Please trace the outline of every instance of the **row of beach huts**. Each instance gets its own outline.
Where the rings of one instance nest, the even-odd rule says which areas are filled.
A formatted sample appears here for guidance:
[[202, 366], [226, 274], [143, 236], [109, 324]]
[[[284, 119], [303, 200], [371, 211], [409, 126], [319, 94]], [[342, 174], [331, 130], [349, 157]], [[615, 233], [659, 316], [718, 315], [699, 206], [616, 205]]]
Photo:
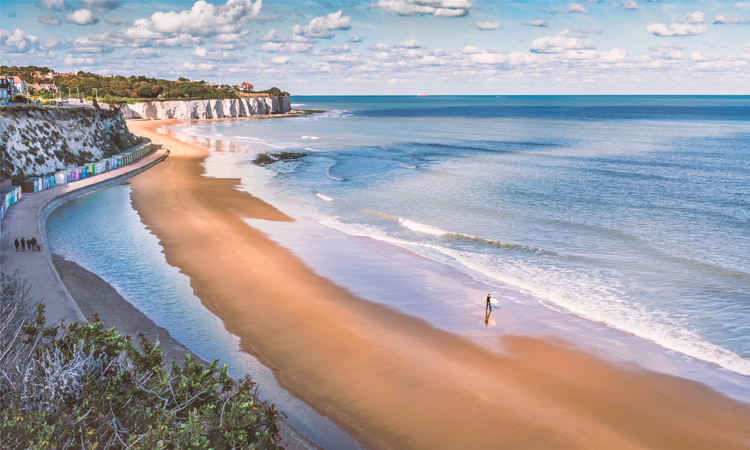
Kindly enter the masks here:
[[23, 193], [36, 193], [59, 185], [73, 182], [106, 172], [129, 164], [149, 153], [151, 149], [150, 143], [144, 143], [132, 149], [107, 159], [74, 168], [64, 169], [52, 175], [30, 178], [25, 181], [23, 186], [13, 186], [0, 189], [0, 221], [2, 221], [9, 207], [20, 200]]

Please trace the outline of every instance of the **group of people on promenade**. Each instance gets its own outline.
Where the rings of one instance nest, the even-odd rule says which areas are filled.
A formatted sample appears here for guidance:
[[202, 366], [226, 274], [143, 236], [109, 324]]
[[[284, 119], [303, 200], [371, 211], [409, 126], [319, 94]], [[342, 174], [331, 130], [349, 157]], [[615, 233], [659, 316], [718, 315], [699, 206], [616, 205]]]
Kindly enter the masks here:
[[16, 252], [21, 251], [25, 252], [26, 251], [41, 251], [41, 247], [39, 246], [37, 241], [35, 237], [33, 237], [27, 240], [22, 237], [19, 244], [19, 238], [16, 238], [14, 243], [16, 250]]

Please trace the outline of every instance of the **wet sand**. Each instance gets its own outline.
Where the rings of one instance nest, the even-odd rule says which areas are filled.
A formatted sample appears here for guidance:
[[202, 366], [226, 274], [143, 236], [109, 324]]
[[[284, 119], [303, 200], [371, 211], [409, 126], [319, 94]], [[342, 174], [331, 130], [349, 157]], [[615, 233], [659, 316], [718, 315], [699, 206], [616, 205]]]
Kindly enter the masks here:
[[243, 217], [282, 222], [292, 219], [253, 196], [237, 189], [240, 180], [202, 177], [206, 151], [158, 133], [156, 127], [177, 121], [129, 121], [130, 130], [164, 143], [171, 152], [168, 160], [131, 180], [133, 204], [144, 223], [160, 240], [168, 262], [190, 277], [192, 287], [205, 306], [223, 320], [228, 331], [240, 337], [242, 347], [272, 369], [282, 385], [372, 448], [533, 448], [537, 449], [630, 448], [730, 449], [750, 447], [750, 406], [727, 398], [698, 383], [607, 361], [553, 335], [543, 339], [514, 335], [500, 336], [494, 344], [503, 354], [488, 350], [462, 337], [430, 327], [426, 322], [359, 298], [312, 271], [293, 254], [246, 224]]

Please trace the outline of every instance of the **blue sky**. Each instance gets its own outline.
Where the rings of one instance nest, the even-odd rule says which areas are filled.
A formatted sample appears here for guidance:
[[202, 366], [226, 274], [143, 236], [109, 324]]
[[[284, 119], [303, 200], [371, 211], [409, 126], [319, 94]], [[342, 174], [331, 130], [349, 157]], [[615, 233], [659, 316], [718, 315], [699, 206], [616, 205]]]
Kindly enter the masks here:
[[750, 2], [690, 1], [681, 2], [626, 0], [576, 2], [456, 0], [353, 0], [346, 1], [240, 0], [196, 1], [66, 0], [0, 1], [0, 63], [8, 65], [46, 65], [61, 71], [83, 70], [103, 74], [142, 75], [173, 79], [179, 76], [235, 84], [246, 80], [259, 88], [274, 86], [299, 94], [750, 94]]

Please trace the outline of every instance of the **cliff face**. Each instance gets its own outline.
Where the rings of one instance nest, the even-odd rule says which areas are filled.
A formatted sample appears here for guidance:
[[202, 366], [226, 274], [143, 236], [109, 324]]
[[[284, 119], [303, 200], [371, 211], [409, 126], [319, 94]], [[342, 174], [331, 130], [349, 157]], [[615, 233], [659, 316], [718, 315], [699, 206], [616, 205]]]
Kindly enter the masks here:
[[237, 117], [286, 113], [291, 110], [290, 100], [288, 96], [281, 96], [277, 97], [260, 97], [232, 99], [172, 101], [154, 101], [130, 104], [121, 109], [126, 118], [163, 119], [210, 119], [226, 117]]
[[72, 108], [58, 109], [13, 107], [15, 108], [0, 108], [0, 180], [12, 177], [50, 174], [56, 171], [71, 166], [77, 166], [103, 158], [112, 156], [135, 145], [139, 139], [128, 131], [122, 114], [118, 111], [99, 110], [92, 108]]

